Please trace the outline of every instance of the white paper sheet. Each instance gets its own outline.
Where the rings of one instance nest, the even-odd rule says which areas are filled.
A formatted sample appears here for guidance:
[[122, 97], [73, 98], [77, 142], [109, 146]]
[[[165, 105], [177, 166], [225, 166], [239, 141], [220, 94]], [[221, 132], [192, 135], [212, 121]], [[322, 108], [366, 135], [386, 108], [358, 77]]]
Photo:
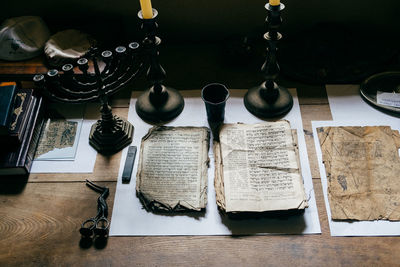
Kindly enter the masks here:
[[89, 144], [89, 136], [91, 127], [97, 120], [87, 119], [86, 117], [91, 118], [99, 112], [99, 104], [88, 104], [86, 107], [85, 117], [82, 123], [82, 125], [79, 137], [79, 141], [75, 158], [72, 160], [34, 160], [31, 169], [31, 173], [92, 173], [93, 171], [97, 155], [97, 151], [92, 148]]
[[[350, 120], [346, 121], [312, 121], [313, 134], [315, 143], [323, 190], [325, 203], [327, 212], [331, 235], [334, 236], [377, 236], [400, 235], [400, 222], [380, 220], [374, 221], [355, 221], [351, 222], [343, 221], [333, 221], [331, 218], [331, 212], [327, 192], [327, 180], [325, 168], [322, 162], [322, 154], [317, 133], [316, 128], [320, 127], [337, 126], [373, 126], [386, 125], [391, 126], [393, 130], [400, 130], [400, 124], [393, 119], [387, 119], [383, 121], [355, 121]], [[357, 103], [353, 103], [355, 106]]]
[[359, 85], [327, 85], [326, 88], [330, 108], [333, 120], [338, 121], [343, 121], [354, 120], [362, 122], [375, 121], [387, 121], [391, 119], [399, 119], [394, 116], [389, 115], [380, 111], [376, 109], [372, 106], [366, 103], [361, 97], [359, 91]]
[[[292, 128], [297, 129], [299, 141], [299, 148], [302, 172], [304, 179], [306, 193], [309, 197], [309, 206], [303, 215], [292, 217], [288, 219], [261, 219], [231, 220], [222, 215], [218, 211], [215, 198], [214, 181], [214, 160], [211, 148], [209, 152], [210, 164], [208, 172], [208, 203], [205, 213], [186, 213], [174, 216], [166, 215], [156, 215], [143, 209], [142, 205], [136, 196], [135, 189], [138, 158], [137, 156], [130, 184], [122, 184], [121, 177], [127, 151], [127, 147], [123, 152], [118, 178], [117, 189], [115, 198], [110, 231], [110, 236], [118, 236], [175, 235], [220, 235], [281, 233], [294, 234], [310, 234], [321, 233], [311, 175], [303, 131], [299, 105], [296, 90], [291, 90], [294, 100], [294, 107], [284, 118], [290, 120]], [[200, 97], [200, 90], [195, 91], [182, 91], [185, 101], [185, 107], [182, 113], [173, 122], [166, 124], [172, 126], [208, 126], [204, 104]], [[261, 121], [246, 110], [243, 103], [243, 96], [246, 90], [231, 90], [231, 96], [228, 100], [226, 106], [225, 123], [241, 122], [246, 123], [256, 123]], [[138, 93], [134, 92], [130, 105], [128, 119], [135, 127], [134, 140], [132, 144], [140, 148], [140, 141], [151, 126], [140, 119], [135, 112], [135, 104]]]
[[377, 100], [377, 104], [393, 107], [400, 108], [400, 94], [391, 92], [392, 93], [377, 91], [376, 100]]
[[327, 85], [326, 89], [333, 121], [312, 121], [313, 133], [322, 183], [325, 202], [331, 234], [333, 236], [371, 236], [400, 235], [400, 222], [378, 221], [343, 222], [331, 220], [331, 214], [327, 194], [327, 184], [325, 168], [322, 162], [322, 156], [317, 133], [316, 132], [316, 127], [339, 126], [371, 126], [388, 125], [395, 129], [400, 130], [399, 118], [394, 117], [377, 110], [368, 104], [360, 97], [358, 85]]

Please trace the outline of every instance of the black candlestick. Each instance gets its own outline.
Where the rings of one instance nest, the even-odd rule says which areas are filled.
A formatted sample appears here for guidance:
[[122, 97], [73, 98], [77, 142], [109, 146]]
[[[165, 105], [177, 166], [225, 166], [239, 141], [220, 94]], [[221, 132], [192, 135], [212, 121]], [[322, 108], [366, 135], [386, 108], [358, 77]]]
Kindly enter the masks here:
[[142, 28], [145, 33], [145, 37], [143, 41], [143, 47], [150, 63], [147, 73], [147, 78], [150, 82], [152, 86], [139, 97], [136, 103], [136, 112], [143, 120], [152, 123], [163, 123], [171, 120], [178, 116], [182, 111], [184, 106], [184, 102], [183, 98], [178, 91], [172, 88], [164, 86], [163, 83], [166, 77], [166, 72], [160, 64], [158, 59], [159, 53], [158, 48], [161, 42], [160, 38], [155, 35], [158, 27], [156, 20], [158, 14], [157, 10], [153, 9], [153, 18], [149, 19], [144, 19], [141, 10], [138, 15], [142, 23]]
[[268, 28], [268, 32], [264, 35], [264, 39], [267, 40], [267, 53], [266, 60], [261, 69], [266, 81], [259, 86], [249, 89], [244, 98], [244, 103], [248, 111], [260, 118], [271, 118], [283, 115], [290, 111], [293, 105], [293, 99], [288, 90], [275, 82], [280, 70], [276, 57], [277, 51], [277, 43], [282, 37], [278, 30], [282, 22], [282, 19], [280, 13], [284, 9], [284, 5], [282, 4], [275, 6], [268, 4], [265, 7], [268, 13], [266, 21]]

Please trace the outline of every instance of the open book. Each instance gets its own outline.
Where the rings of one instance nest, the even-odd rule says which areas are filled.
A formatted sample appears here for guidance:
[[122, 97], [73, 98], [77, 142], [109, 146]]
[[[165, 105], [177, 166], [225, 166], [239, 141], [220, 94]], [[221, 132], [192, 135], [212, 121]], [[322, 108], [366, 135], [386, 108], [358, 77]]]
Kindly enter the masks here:
[[221, 142], [214, 142], [215, 168], [215, 184], [217, 204], [221, 210], [229, 214], [244, 213], [256, 213], [284, 211], [288, 214], [302, 212], [308, 205], [304, 189], [303, 180], [301, 175], [297, 143], [297, 137], [291, 129], [288, 121], [283, 120], [275, 122], [268, 122], [256, 124], [227, 124], [222, 126], [219, 137]]
[[143, 137], [141, 145], [139, 163], [137, 175], [136, 190], [137, 194], [144, 206], [147, 210], [167, 212], [188, 210], [199, 211], [206, 207], [207, 199], [207, 173], [209, 160], [208, 156], [209, 140], [210, 133], [206, 127], [154, 127], [149, 130], [147, 135]]

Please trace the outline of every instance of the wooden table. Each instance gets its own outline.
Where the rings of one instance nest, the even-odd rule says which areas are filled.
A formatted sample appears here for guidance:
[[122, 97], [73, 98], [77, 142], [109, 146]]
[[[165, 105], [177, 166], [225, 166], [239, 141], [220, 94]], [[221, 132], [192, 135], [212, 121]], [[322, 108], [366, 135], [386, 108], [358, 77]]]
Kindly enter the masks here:
[[[0, 181], [0, 266], [42, 265], [121, 266], [127, 265], [152, 266], [174, 266], [178, 265], [191, 266], [205, 266], [209, 265], [238, 266], [270, 265], [289, 266], [294, 265], [333, 266], [343, 265], [352, 266], [400, 265], [400, 237], [331, 237], [326, 213], [311, 127], [311, 120], [330, 120], [331, 115], [324, 87], [318, 86], [307, 86], [299, 84], [297, 86], [304, 129], [322, 231], [322, 235], [303, 235], [241, 236], [237, 237], [225, 236], [177, 236], [155, 237], [110, 237], [106, 246], [93, 244], [87, 248], [80, 246], [80, 235], [78, 231], [83, 220], [92, 216], [96, 208], [97, 194], [86, 187], [84, 182], [85, 178], [90, 178], [111, 189], [108, 201], [111, 215], [116, 185], [120, 154], [108, 158], [98, 155], [94, 174], [39, 174], [31, 175], [27, 183], [16, 182], [8, 179]], [[18, 64], [0, 63], [0, 73], [34, 73], [42, 68], [40, 59]], [[126, 116], [128, 108], [126, 104], [129, 92], [120, 94], [120, 100], [115, 102], [114, 111], [122, 116]]]

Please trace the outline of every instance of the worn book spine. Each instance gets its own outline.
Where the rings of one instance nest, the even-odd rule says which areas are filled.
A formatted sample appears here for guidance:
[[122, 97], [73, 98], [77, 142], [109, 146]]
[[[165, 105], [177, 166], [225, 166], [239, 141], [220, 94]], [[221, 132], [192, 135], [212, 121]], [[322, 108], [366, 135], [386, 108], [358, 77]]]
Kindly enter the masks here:
[[11, 117], [11, 115], [13, 111], [12, 107], [14, 103], [14, 99], [16, 88], [16, 83], [0, 83], [0, 135], [8, 135], [8, 129]]
[[30, 139], [31, 139], [25, 158], [25, 167], [28, 173], [30, 172], [39, 141], [44, 122], [44, 107], [42, 103], [43, 99], [39, 97], [38, 102], [38, 108], [37, 115], [34, 121], [33, 128]]
[[1, 142], [5, 144], [9, 147], [14, 147], [22, 143], [24, 134], [30, 121], [30, 117], [33, 115], [32, 110], [35, 104], [36, 98], [32, 96], [32, 89], [18, 89], [16, 93], [15, 99], [13, 107], [13, 112], [9, 126], [9, 136], [2, 138]]
[[22, 144], [12, 151], [7, 153], [2, 154], [1, 158], [0, 167], [0, 175], [25, 175], [29, 173], [31, 168], [34, 157], [39, 139], [41, 130], [43, 123], [43, 111], [42, 98], [38, 97], [35, 104], [34, 108], [32, 110], [32, 115], [24, 135]]

